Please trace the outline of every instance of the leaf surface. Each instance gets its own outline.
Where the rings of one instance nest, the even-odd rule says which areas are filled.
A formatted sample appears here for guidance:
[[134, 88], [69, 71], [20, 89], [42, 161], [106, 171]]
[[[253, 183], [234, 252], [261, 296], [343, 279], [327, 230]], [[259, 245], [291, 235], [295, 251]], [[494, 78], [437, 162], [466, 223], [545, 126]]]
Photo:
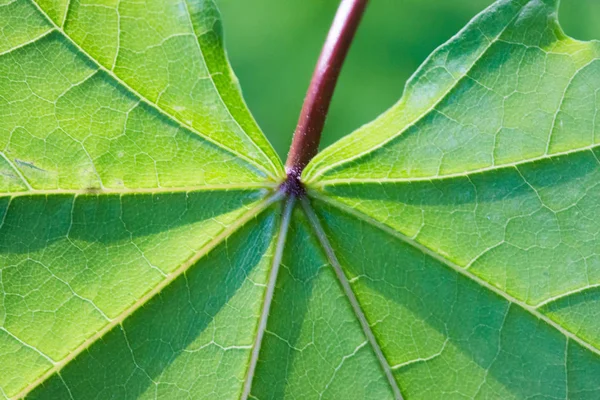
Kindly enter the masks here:
[[600, 82], [599, 44], [568, 39], [558, 26], [556, 0], [499, 0], [428, 58], [410, 81], [400, 102], [376, 120], [320, 153], [303, 173], [309, 196], [299, 199], [287, 198], [276, 189], [284, 176], [281, 163], [247, 110], [224, 53], [219, 15], [212, 1], [7, 0], [0, 5], [0, 213], [0, 398], [125, 398], [408, 398], [600, 399], [600, 271], [598, 213], [600, 166], [596, 123]]

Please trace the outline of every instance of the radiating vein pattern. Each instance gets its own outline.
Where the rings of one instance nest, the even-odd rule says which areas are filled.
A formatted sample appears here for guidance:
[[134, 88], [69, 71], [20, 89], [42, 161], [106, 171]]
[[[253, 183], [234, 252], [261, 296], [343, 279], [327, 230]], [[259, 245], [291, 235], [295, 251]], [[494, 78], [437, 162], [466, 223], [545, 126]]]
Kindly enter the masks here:
[[284, 254], [268, 324], [252, 388], [251, 398], [263, 400], [288, 398], [318, 399], [363, 398], [393, 399], [393, 393], [344, 293], [338, 283], [333, 270], [302, 210], [297, 207], [288, 235], [288, 245]]
[[220, 21], [213, 0], [0, 0], [0, 398], [69, 399], [400, 399], [600, 399], [600, 153], [597, 133], [600, 81], [600, 45], [568, 39], [557, 24], [557, 0], [499, 0], [430, 57], [410, 81], [400, 102], [373, 122], [316, 156], [303, 175], [309, 198], [290, 199], [276, 189], [283, 175], [281, 164], [245, 106], [223, 48]]
[[[272, 253], [272, 227], [278, 219], [269, 206], [275, 199], [269, 195], [281, 170], [279, 161], [246, 108], [224, 53], [219, 16], [212, 1], [143, 1], [13, 0], [0, 2], [0, 293], [0, 397], [22, 396], [39, 386], [35, 396], [58, 398], [81, 396], [79, 390], [96, 391], [99, 396], [138, 397], [178, 385], [193, 394], [206, 391], [205, 396], [227, 397], [240, 392]], [[194, 362], [204, 371], [204, 382], [193, 373], [187, 385], [167, 376]], [[100, 342], [109, 349], [109, 359], [91, 358]], [[150, 338], [148, 327], [158, 323], [161, 317], [165, 330]], [[176, 309], [191, 313], [179, 316], [184, 325], [170, 325]], [[81, 387], [70, 373], [85, 374], [88, 387]], [[230, 320], [238, 323], [238, 333], [225, 327]], [[114, 367], [116, 353], [125, 357]], [[87, 367], [97, 370], [93, 378]], [[149, 348], [158, 353], [144, 355]]]
[[409, 398], [531, 398], [591, 399], [600, 397], [600, 308], [600, 239], [598, 235], [600, 159], [596, 134], [600, 75], [599, 46], [597, 42], [579, 42], [564, 36], [556, 20], [557, 2], [552, 0], [498, 1], [429, 58], [410, 81], [400, 102], [383, 116], [321, 153], [305, 171], [329, 238], [385, 354], [397, 376], [403, 395]]

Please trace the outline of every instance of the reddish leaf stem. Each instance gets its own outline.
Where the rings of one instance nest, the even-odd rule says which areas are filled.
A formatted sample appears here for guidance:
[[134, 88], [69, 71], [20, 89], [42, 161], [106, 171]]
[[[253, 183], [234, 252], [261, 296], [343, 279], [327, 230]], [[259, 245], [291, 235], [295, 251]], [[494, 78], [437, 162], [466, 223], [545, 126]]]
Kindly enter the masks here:
[[298, 195], [301, 189], [300, 176], [304, 168], [317, 153], [321, 135], [333, 93], [343, 64], [367, 4], [368, 0], [342, 0], [339, 7], [318, 61], [303, 105], [286, 164], [286, 171], [288, 178], [285, 189], [288, 193]]

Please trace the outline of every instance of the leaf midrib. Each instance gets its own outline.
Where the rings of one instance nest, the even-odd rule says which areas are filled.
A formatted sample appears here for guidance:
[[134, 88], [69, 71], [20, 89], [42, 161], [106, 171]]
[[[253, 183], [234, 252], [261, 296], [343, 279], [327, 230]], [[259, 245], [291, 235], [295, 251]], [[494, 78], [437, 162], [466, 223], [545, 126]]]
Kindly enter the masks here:
[[378, 221], [366, 214], [360, 211], [352, 209], [336, 200], [312, 190], [309, 194], [316, 199], [324, 202], [332, 206], [346, 214], [362, 221], [395, 238], [400, 240], [431, 258], [441, 263], [452, 270], [466, 277], [480, 286], [494, 293], [509, 302], [509, 304], [515, 304], [528, 312], [533, 316], [560, 332], [567, 340], [571, 339], [593, 353], [600, 356], [600, 349], [565, 328], [537, 310], [537, 307], [529, 305], [494, 286], [488, 282], [448, 259], [411, 238]]
[[[144, 96], [124, 81], [111, 70], [101, 64], [67, 34], [61, 26], [57, 25], [35, 0], [29, 0], [43, 17], [52, 25], [53, 29], [27, 44], [31, 44], [55, 31], [59, 33], [73, 45], [80, 53], [93, 62], [96, 67], [106, 73], [125, 89], [159, 113], [186, 130], [192, 132], [226, 152], [238, 158], [243, 160], [257, 169], [271, 179], [276, 179], [275, 173], [277, 169], [275, 167], [274, 171], [268, 171], [265, 167], [254, 160], [203, 134], [192, 126], [172, 115], [152, 101]], [[233, 120], [240, 129], [253, 144], [260, 154], [262, 154], [269, 163], [273, 165], [272, 160], [266, 155], [261, 147], [242, 129], [238, 122], [233, 116], [226, 105], [225, 108]], [[209, 72], [209, 78], [214, 87], [220, 101], [225, 104]], [[187, 0], [182, 0], [186, 2], [186, 12], [189, 18], [191, 18], [187, 12]], [[65, 11], [65, 22], [67, 18], [68, 10]], [[195, 37], [195, 32], [192, 27], [192, 33]], [[202, 54], [201, 48], [200, 53]]]
[[[455, 89], [469, 74], [477, 64], [487, 53], [490, 49], [519, 16], [525, 6], [530, 1], [527, 1], [516, 11], [513, 17], [494, 38], [490, 38], [482, 32], [483, 36], [489, 43], [465, 70], [461, 76], [444, 92], [434, 101], [432, 105], [420, 114], [415, 117], [413, 121], [407, 123], [404, 127], [394, 134], [384, 139], [379, 143], [364, 151], [331, 164], [317, 170], [307, 169], [309, 173], [307, 174], [308, 182], [314, 181], [328, 172], [348, 163], [363, 157], [384, 146], [398, 137], [422, 120], [449, 96]], [[330, 157], [354, 143], [349, 141], [345, 146], [336, 148], [336, 151], [318, 160], [319, 164], [326, 162], [328, 157]], [[423, 64], [424, 67], [433, 56], [441, 49], [449, 45], [448, 41], [436, 49], [426, 60]], [[475, 20], [473, 20], [453, 38], [457, 38], [465, 32]], [[421, 71], [421, 67], [414, 73], [413, 77], [417, 76]], [[482, 14], [486, 12], [491, 8], [495, 6], [493, 2]], [[400, 104], [405, 100], [406, 92], [402, 97], [398, 104]], [[382, 115], [385, 115], [396, 107], [392, 106], [392, 109]], [[408, 82], [410, 83], [413, 78], [411, 77]]]
[[264, 335], [267, 329], [269, 314], [277, 282], [278, 274], [280, 268], [285, 247], [295, 201], [295, 197], [290, 197], [282, 204], [283, 208], [277, 239], [276, 247], [272, 260], [267, 285], [262, 302], [262, 308], [252, 349], [242, 388], [241, 400], [247, 400], [251, 395], [251, 391], [257, 365]]
[[198, 186], [193, 186], [146, 188], [135, 188], [113, 189], [109, 188], [95, 189], [35, 189], [23, 191], [7, 192], [0, 192], [0, 198], [11, 198], [27, 196], [70, 195], [74, 196], [89, 195], [119, 195], [153, 194], [186, 193], [209, 191], [246, 190], [261, 189], [274, 190], [279, 185], [276, 183], [271, 183], [267, 182], [263, 183], [255, 182], [256, 183], [233, 184], [213, 184]]
[[317, 188], [323, 188], [327, 186], [378, 183], [405, 183], [436, 182], [461, 178], [467, 178], [476, 175], [504, 170], [513, 168], [517, 169], [522, 166], [548, 161], [565, 156], [576, 155], [589, 151], [600, 166], [600, 160], [594, 151], [600, 148], [600, 143], [566, 151], [527, 159], [505, 164], [497, 165], [461, 172], [440, 175], [416, 177], [398, 178], [342, 178], [318, 181], [310, 183], [310, 187]]
[[13, 398], [23, 398], [50, 377], [57, 373], [79, 355], [103, 337], [115, 327], [122, 324], [125, 320], [173, 282], [228, 237], [240, 229], [247, 223], [267, 209], [268, 207], [282, 198], [282, 193], [276, 192], [256, 203], [254, 207], [238, 218], [233, 224], [226, 228], [200, 249], [189, 259], [173, 272], [169, 274], [153, 288], [139, 298], [136, 302], [107, 324], [95, 334], [86, 340], [74, 350], [70, 351], [68, 356], [54, 363], [54, 366], [46, 371], [41, 376], [26, 387]]
[[349, 282], [320, 222], [307, 197], [303, 197], [301, 200], [302, 207], [305, 214], [334, 271], [338, 281], [356, 317], [367, 340], [370, 344], [373, 351], [385, 375], [396, 400], [404, 400], [399, 387], [394, 377], [392, 369], [368, 322], [365, 314]]
[[[207, 67], [209, 79], [213, 87], [218, 95], [219, 100], [237, 126], [240, 130], [240, 131], [245, 133], [247, 137], [251, 140], [254, 145], [259, 151], [267, 160], [273, 169], [273, 172], [280, 170], [280, 168], [277, 168], [273, 162], [273, 161], [255, 141], [246, 133], [237, 120], [233, 115], [230, 110], [228, 106], [223, 99], [221, 95], [220, 91], [215, 82], [213, 78], [213, 73], [210, 68], [207, 62], [201, 47], [200, 43], [197, 38], [198, 34], [195, 29], [193, 22], [191, 18], [191, 14], [189, 10], [188, 0], [182, 0], [185, 7], [190, 29], [196, 38], [195, 42], [197, 46], [198, 52], [204, 64]], [[117, 61], [115, 57], [115, 66]]]

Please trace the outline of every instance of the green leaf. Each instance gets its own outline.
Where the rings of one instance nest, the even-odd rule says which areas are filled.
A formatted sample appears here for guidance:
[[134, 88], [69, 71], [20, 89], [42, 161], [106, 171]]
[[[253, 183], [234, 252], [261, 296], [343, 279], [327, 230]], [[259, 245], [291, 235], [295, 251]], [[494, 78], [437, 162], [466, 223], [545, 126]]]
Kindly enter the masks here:
[[289, 199], [277, 189], [285, 174], [278, 159], [245, 106], [223, 50], [219, 16], [211, 0], [37, 0], [0, 0], [0, 325], [0, 398], [135, 398], [287, 398], [526, 399], [600, 399], [600, 207], [600, 167], [596, 121], [600, 83], [600, 44], [568, 39], [558, 26], [556, 0], [499, 0], [432, 55], [411, 79], [400, 102], [376, 120], [319, 154], [303, 173], [309, 196]]

